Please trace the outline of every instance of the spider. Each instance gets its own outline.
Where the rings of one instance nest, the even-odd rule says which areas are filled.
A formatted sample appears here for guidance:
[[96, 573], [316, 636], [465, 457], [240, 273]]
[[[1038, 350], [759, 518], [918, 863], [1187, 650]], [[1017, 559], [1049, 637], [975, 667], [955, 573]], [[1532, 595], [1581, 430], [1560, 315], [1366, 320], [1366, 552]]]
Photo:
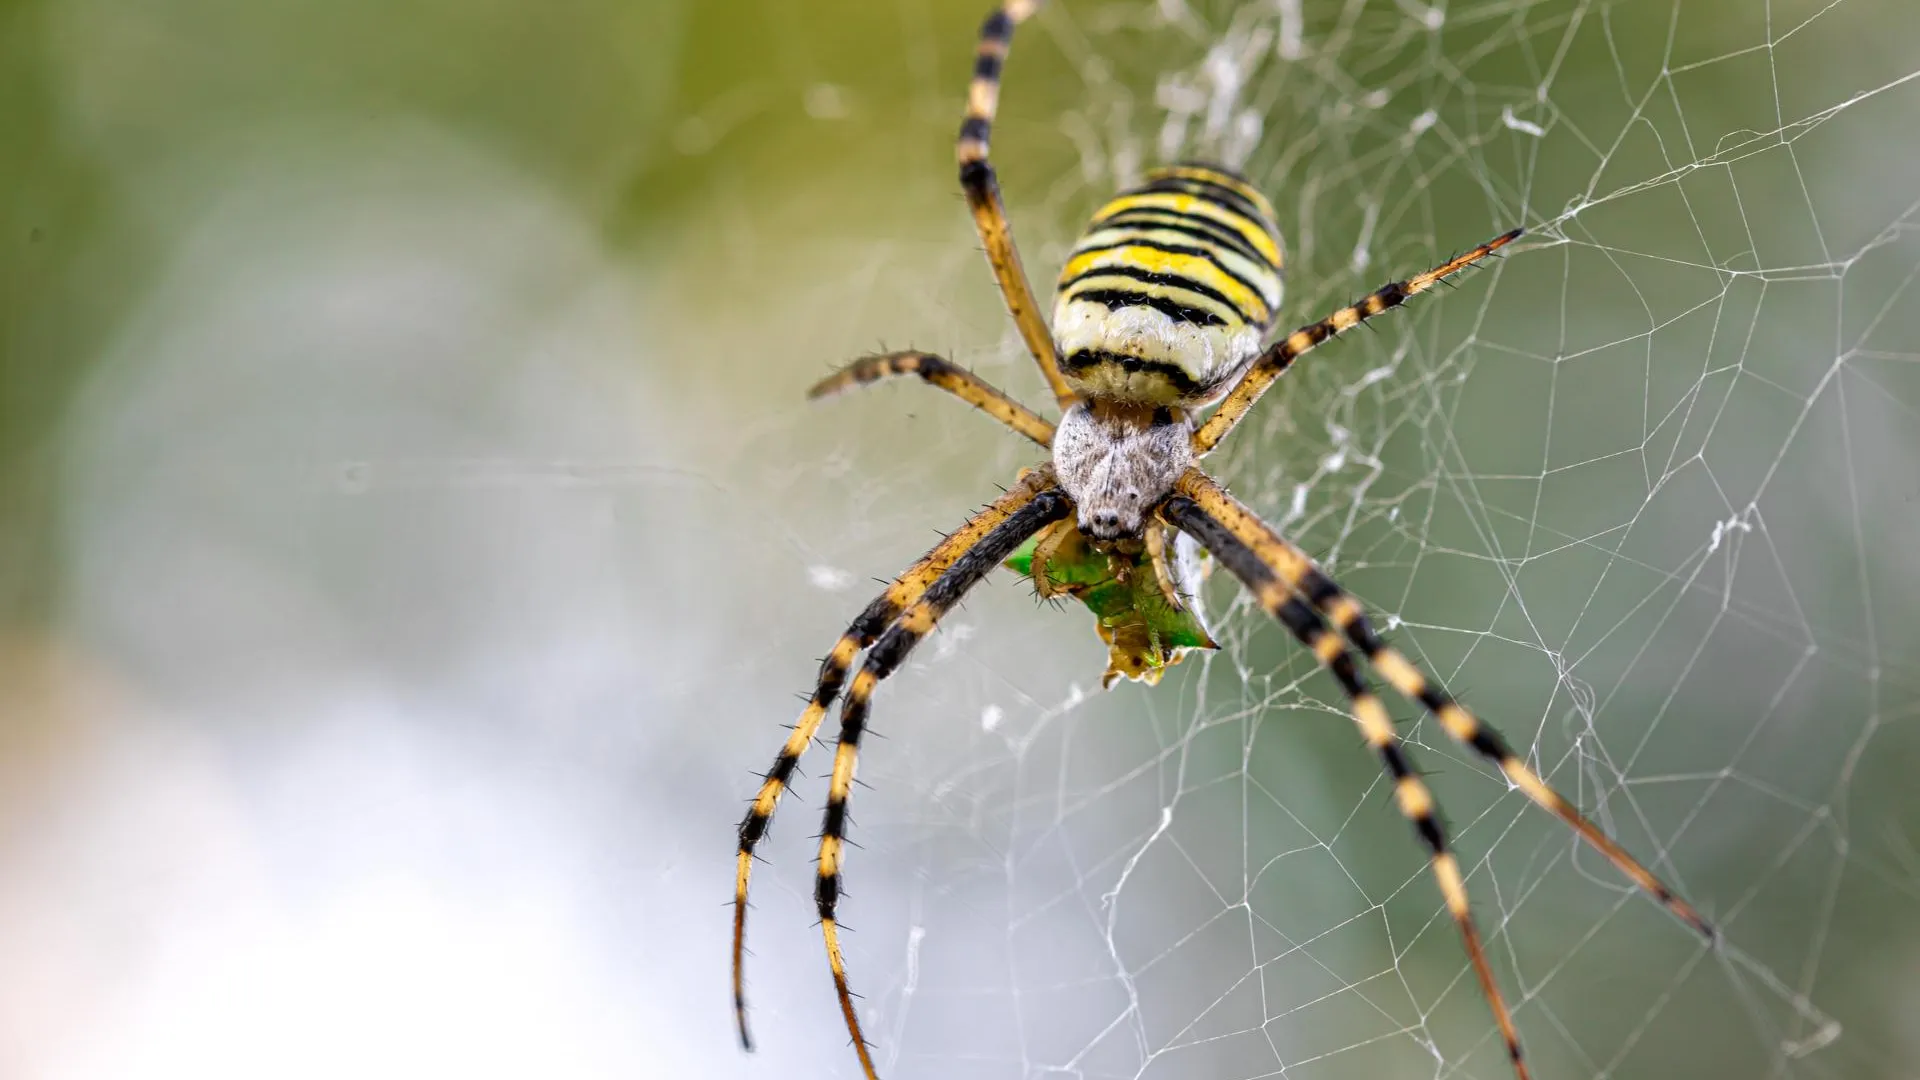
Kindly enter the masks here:
[[1529, 799], [1559, 818], [1644, 892], [1712, 943], [1717, 932], [1702, 916], [1544, 782], [1502, 738], [1375, 633], [1360, 605], [1305, 555], [1198, 467], [1298, 357], [1353, 326], [1402, 304], [1492, 255], [1523, 233], [1517, 228], [1262, 346], [1280, 303], [1282, 262], [1273, 209], [1262, 194], [1225, 167], [1190, 162], [1159, 169], [1100, 208], [1062, 270], [1051, 326], [1044, 322], [1015, 247], [987, 149], [1013, 28], [1032, 14], [1039, 0], [1004, 0], [982, 23], [957, 152], [961, 185], [1003, 300], [1062, 412], [1056, 425], [972, 374], [935, 355], [905, 351], [861, 359], [812, 388], [814, 398], [891, 376], [912, 375], [963, 400], [1050, 452], [1050, 460], [1022, 471], [1016, 483], [902, 573], [847, 628], [822, 662], [816, 687], [739, 827], [732, 946], [733, 1005], [743, 1047], [751, 1050], [743, 988], [744, 930], [752, 856], [798, 763], [836, 699], [846, 691], [817, 856], [816, 902], [836, 994], [865, 1078], [878, 1079], [851, 995], [836, 923], [850, 789], [874, 690], [967, 592], [1003, 561], [1031, 577], [1041, 596], [1072, 594], [1095, 611], [1111, 652], [1106, 684], [1121, 675], [1150, 682], [1192, 648], [1214, 648], [1195, 605], [1197, 546], [1209, 552], [1328, 670], [1348, 699], [1352, 718], [1391, 779], [1397, 804], [1428, 853], [1429, 866], [1520, 1080], [1529, 1077], [1516, 1028], [1483, 950], [1461, 871], [1429, 789], [1411, 763], [1384, 705], [1359, 669], [1354, 650], [1399, 694], [1423, 707], [1447, 734], [1493, 764]]

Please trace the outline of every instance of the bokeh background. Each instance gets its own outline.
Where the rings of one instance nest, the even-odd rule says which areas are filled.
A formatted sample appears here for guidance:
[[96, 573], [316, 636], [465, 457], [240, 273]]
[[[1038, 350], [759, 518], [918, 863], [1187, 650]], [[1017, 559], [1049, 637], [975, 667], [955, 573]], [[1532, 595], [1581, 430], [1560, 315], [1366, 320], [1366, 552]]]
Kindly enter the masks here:
[[[1004, 320], [952, 180], [951, 146], [980, 3], [934, 0], [789, 4], [15, 0], [0, 9], [0, 1067], [4, 1077], [855, 1076], [812, 920], [810, 859], [825, 760], [785, 806], [756, 879], [749, 978], [759, 1052], [735, 1045], [725, 977], [734, 827], [824, 649], [875, 588], [1034, 456], [1013, 437], [916, 385], [810, 406], [809, 382], [876, 344], [937, 349], [1034, 400], [1040, 384]], [[1920, 442], [1919, 29], [1898, 0], [1353, 2], [1056, 3], [1018, 41], [995, 147], [1030, 269], [1042, 284], [1096, 202], [1170, 150], [1237, 156], [1282, 210], [1294, 321], [1518, 223], [1535, 232], [1502, 264], [1303, 363], [1216, 461], [1225, 479], [1355, 586], [1404, 646], [1509, 733], [1557, 783], [1725, 926], [1721, 949], [1695, 941], [1406, 706], [1397, 713], [1443, 801], [1538, 1077], [1900, 1077], [1920, 1076], [1920, 616]], [[886, 1077], [1506, 1077], [1506, 1065], [1420, 856], [1325, 679], [1218, 577], [1208, 596], [1225, 650], [1146, 688], [1096, 689], [1103, 653], [1082, 610], [1049, 610], [1001, 574], [885, 688], [862, 771], [845, 909], [854, 982]]]

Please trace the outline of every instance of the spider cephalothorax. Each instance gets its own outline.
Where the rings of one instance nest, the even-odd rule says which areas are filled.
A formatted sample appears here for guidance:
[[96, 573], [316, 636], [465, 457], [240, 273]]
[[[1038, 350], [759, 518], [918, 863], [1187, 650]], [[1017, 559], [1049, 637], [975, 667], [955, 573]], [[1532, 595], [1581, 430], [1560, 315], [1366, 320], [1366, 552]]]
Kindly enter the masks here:
[[1145, 527], [1146, 515], [1171, 492], [1177, 479], [1194, 460], [1190, 449], [1192, 429], [1185, 413], [1163, 406], [1142, 406], [1097, 399], [1072, 405], [1062, 416], [1052, 445], [1052, 461], [1061, 487], [1078, 506], [1078, 527], [1095, 540], [1106, 541], [1140, 537]]
[[[1093, 610], [1110, 653], [1105, 685], [1123, 676], [1151, 683], [1190, 649], [1214, 647], [1197, 609], [1198, 548], [1209, 551], [1333, 675], [1368, 746], [1381, 758], [1400, 811], [1412, 822], [1519, 1078], [1527, 1078], [1516, 1030], [1480, 943], [1461, 870], [1428, 790], [1358, 665], [1355, 651], [1401, 695], [1427, 709], [1444, 732], [1492, 764], [1526, 797], [1558, 817], [1645, 892], [1711, 941], [1715, 932], [1702, 917], [1548, 786], [1503, 739], [1374, 633], [1360, 606], [1302, 552], [1224, 490], [1196, 464], [1226, 437], [1289, 365], [1320, 342], [1404, 303], [1519, 237], [1517, 229], [1268, 343], [1281, 296], [1281, 253], [1272, 207], [1244, 178], [1217, 166], [1189, 162], [1160, 169], [1101, 207], [1062, 271], [1051, 329], [1044, 322], [1016, 252], [987, 152], [1000, 75], [1014, 26], [1033, 12], [1036, 0], [1005, 0], [983, 24], [958, 149], [962, 187], [1009, 312], [1062, 410], [1059, 426], [940, 357], [913, 351], [863, 358], [814, 387], [816, 397], [893, 375], [913, 374], [973, 405], [1052, 454], [895, 579], [844, 632], [822, 663], [815, 689], [739, 828], [732, 953], [734, 1001], [741, 1038], [748, 1045], [742, 968], [748, 881], [756, 847], [791, 776], [834, 702], [845, 693], [820, 842], [815, 897], [838, 999], [866, 1078], [876, 1077], [847, 981], [836, 921], [849, 794], [874, 691], [968, 590], [1003, 562], [1030, 576], [1041, 595], [1072, 595]], [[1197, 410], [1218, 404], [1197, 426]]]

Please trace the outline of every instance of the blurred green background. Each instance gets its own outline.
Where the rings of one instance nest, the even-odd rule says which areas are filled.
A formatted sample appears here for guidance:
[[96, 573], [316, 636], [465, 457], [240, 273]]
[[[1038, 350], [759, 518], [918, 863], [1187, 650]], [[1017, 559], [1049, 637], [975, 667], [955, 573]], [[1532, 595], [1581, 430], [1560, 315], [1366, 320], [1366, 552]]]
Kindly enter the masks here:
[[[734, 827], [824, 649], [873, 590], [1034, 457], [1023, 443], [918, 385], [809, 406], [807, 384], [876, 344], [936, 349], [1035, 402], [1041, 386], [1001, 311], [954, 183], [951, 151], [980, 3], [939, 0], [795, 4], [16, 0], [0, 9], [0, 1067], [5, 1077], [854, 1076], [812, 915], [810, 862], [824, 759], [785, 805], [757, 878], [748, 985], [760, 1052], [739, 1051], [728, 1014], [726, 948]], [[1516, 224], [1533, 232], [1503, 263], [1302, 363], [1213, 464], [1237, 492], [1330, 564], [1406, 648], [1524, 748], [1549, 778], [1725, 926], [1725, 947], [1705, 949], [1404, 704], [1395, 713], [1440, 796], [1538, 1078], [1920, 1076], [1920, 616], [1920, 480], [1920, 229], [1920, 28], [1896, 0], [1747, 3], [1169, 1], [1053, 4], [1018, 40], [994, 147], [1030, 271], [1043, 285], [1093, 206], [1169, 153], [1240, 156], [1282, 212], [1293, 322]], [[883, 690], [857, 796], [848, 878], [849, 961], [885, 1077], [1507, 1077], [1490, 1020], [1414, 844], [1327, 680], [1217, 574], [1209, 599], [1224, 651], [1147, 688], [1094, 689], [1105, 653], [1082, 610], [1049, 610], [1000, 574]]]

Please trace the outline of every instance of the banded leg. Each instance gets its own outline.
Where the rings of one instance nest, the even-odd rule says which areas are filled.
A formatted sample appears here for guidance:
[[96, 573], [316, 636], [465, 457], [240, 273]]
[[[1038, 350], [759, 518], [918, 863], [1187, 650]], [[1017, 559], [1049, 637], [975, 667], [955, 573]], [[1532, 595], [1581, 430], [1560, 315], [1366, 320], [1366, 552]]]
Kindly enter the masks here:
[[1297, 592], [1346, 636], [1396, 692], [1424, 707], [1450, 736], [1498, 767], [1511, 783], [1536, 804], [1556, 815], [1646, 894], [1710, 942], [1718, 937], [1715, 928], [1693, 907], [1585, 817], [1523, 762], [1496, 730], [1480, 721], [1396, 650], [1385, 645], [1375, 633], [1358, 603], [1318, 568], [1304, 552], [1280, 536], [1202, 472], [1191, 470], [1178, 481], [1177, 491], [1191, 498], [1256, 554], [1291, 591]]
[[819, 399], [892, 376], [914, 375], [972, 405], [1007, 427], [1047, 449], [1050, 445], [1055, 426], [1019, 402], [972, 373], [936, 355], [913, 351], [906, 351], [863, 357], [815, 384], [808, 392], [809, 399]]
[[1524, 229], [1514, 229], [1430, 270], [1403, 281], [1388, 283], [1351, 306], [1345, 307], [1315, 323], [1304, 326], [1269, 347], [1251, 366], [1214, 412], [1193, 435], [1192, 447], [1196, 457], [1211, 452], [1235, 427], [1272, 383], [1282, 375], [1295, 359], [1334, 336], [1388, 310], [1401, 305], [1450, 276], [1478, 263], [1523, 234]]
[[838, 695], [859, 651], [868, 647], [904, 610], [917, 601], [971, 548], [1055, 483], [1050, 466], [1030, 471], [1002, 497], [986, 507], [897, 577], [842, 634], [822, 663], [815, 690], [769, 771], [739, 828], [732, 945], [732, 985], [737, 1026], [743, 1048], [752, 1049], [744, 997], [744, 938], [748, 888], [755, 847], [765, 834], [775, 810], [804, 751], [809, 747], [827, 711]]
[[1413, 768], [1385, 708], [1356, 669], [1351, 653], [1318, 613], [1295, 595], [1285, 579], [1232, 531], [1190, 498], [1175, 494], [1161, 511], [1165, 519], [1200, 542], [1250, 590], [1265, 610], [1283, 624], [1330, 671], [1350, 701], [1351, 713], [1368, 746], [1377, 753], [1393, 782], [1397, 805], [1428, 849], [1431, 871], [1464, 942], [1464, 946], [1500, 1031], [1516, 1075], [1522, 1080], [1529, 1078], [1514, 1022], [1487, 961], [1456, 856], [1452, 853], [1431, 792]]
[[853, 781], [859, 740], [865, 730], [871, 697], [878, 683], [896, 670], [917, 643], [932, 632], [939, 619], [974, 586], [1030, 536], [1071, 512], [1072, 502], [1058, 490], [1041, 493], [1008, 516], [964, 552], [879, 638], [847, 690], [820, 840], [816, 900], [838, 1000], [867, 1080], [878, 1080], [857, 1016], [838, 939], [836, 916], [847, 815], [847, 802]]
[[1038, 0], [1006, 0], [982, 22], [964, 118], [956, 144], [960, 182], [990, 265], [1013, 320], [1063, 413], [1077, 398], [1061, 373], [1053, 339], [1018, 255], [989, 155], [990, 130], [997, 111], [1000, 78], [1015, 26], [1029, 17], [1038, 6]]

